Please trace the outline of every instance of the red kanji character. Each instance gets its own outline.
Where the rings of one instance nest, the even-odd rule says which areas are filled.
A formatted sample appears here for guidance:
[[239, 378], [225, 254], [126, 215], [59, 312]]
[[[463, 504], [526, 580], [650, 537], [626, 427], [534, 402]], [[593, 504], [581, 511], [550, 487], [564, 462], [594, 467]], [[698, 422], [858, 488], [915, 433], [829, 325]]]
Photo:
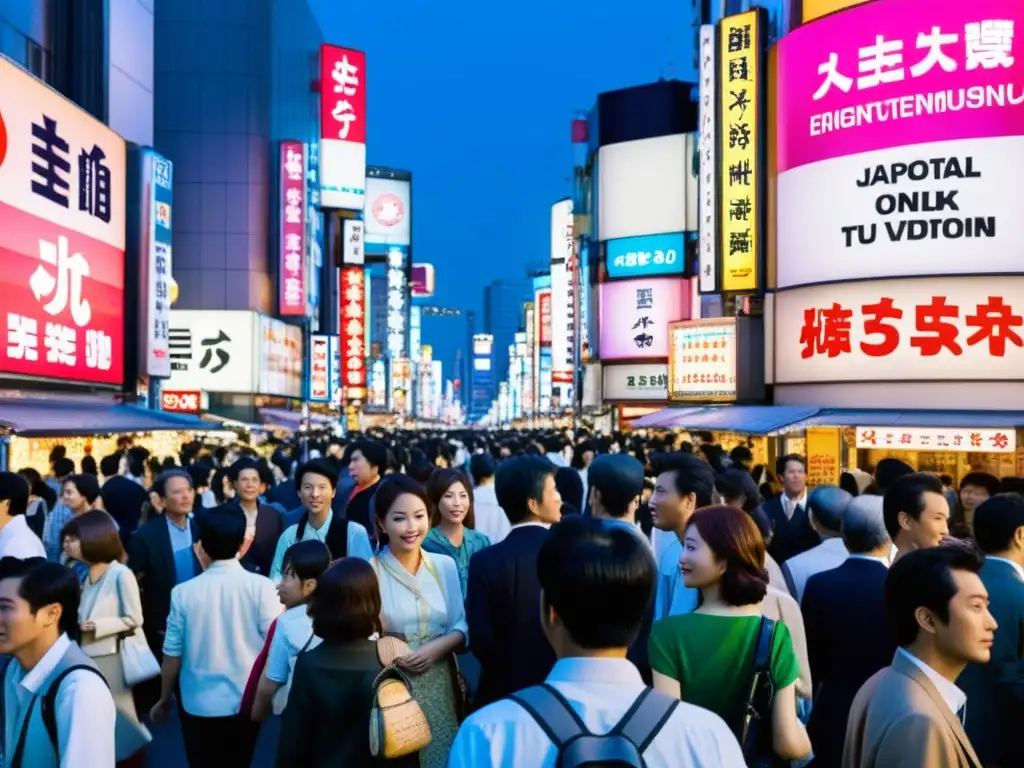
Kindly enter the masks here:
[[912, 437], [913, 437], [911, 433], [902, 433], [900, 440], [901, 444], [912, 444]]
[[946, 296], [932, 297], [931, 303], [916, 307], [916, 329], [930, 336], [913, 336], [910, 341], [911, 346], [919, 348], [922, 356], [936, 356], [944, 348], [958, 356], [963, 354], [962, 346], [957, 341], [958, 327], [945, 318], [959, 318], [959, 306], [946, 304]]
[[1013, 314], [1012, 308], [1005, 304], [1001, 297], [990, 296], [987, 303], [978, 305], [977, 314], [965, 317], [967, 326], [979, 329], [967, 339], [967, 345], [975, 345], [987, 338], [989, 342], [989, 354], [1000, 358], [1005, 355], [1007, 340], [1020, 348], [1024, 345], [1024, 339], [1011, 328], [1024, 326], [1024, 316]]
[[998, 432], [989, 438], [994, 448], [1002, 450], [1007, 448], [1009, 443], [1008, 435]]
[[875, 430], [864, 430], [861, 434], [861, 440], [863, 443], [867, 443], [871, 445], [877, 445], [877, 439]]
[[823, 354], [832, 359], [843, 353], [851, 353], [850, 327], [853, 311], [843, 308], [839, 303], [834, 303], [830, 309], [811, 308], [804, 311], [804, 322], [799, 342], [804, 345], [801, 355], [804, 360], [818, 354]]
[[862, 341], [860, 345], [862, 351], [867, 355], [875, 357], [881, 357], [890, 355], [899, 347], [899, 333], [897, 327], [886, 321], [902, 319], [903, 311], [894, 307], [893, 298], [882, 298], [878, 303], [861, 306], [862, 312], [865, 316], [864, 331], [866, 336], [877, 335], [882, 336], [882, 341], [875, 343]]
[[955, 434], [953, 440], [953, 444], [958, 447], [962, 445], [963, 440], [963, 436], [960, 434]]
[[970, 445], [972, 447], [982, 447], [982, 437], [980, 433], [975, 432], [973, 433], [969, 433]]

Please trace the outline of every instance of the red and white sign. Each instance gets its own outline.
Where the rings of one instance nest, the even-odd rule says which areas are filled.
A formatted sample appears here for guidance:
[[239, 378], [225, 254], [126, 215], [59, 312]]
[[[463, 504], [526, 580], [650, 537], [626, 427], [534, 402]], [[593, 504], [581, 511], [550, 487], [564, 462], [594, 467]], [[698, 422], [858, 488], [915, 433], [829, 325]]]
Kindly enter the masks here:
[[281, 316], [305, 316], [307, 311], [306, 296], [306, 208], [304, 199], [306, 188], [304, 145], [297, 141], [282, 141], [280, 147], [280, 168], [281, 184], [279, 205], [280, 235], [279, 292], [279, 308]]
[[542, 346], [550, 346], [552, 341], [552, 293], [550, 289], [545, 289], [537, 293], [537, 302], [538, 310], [537, 314], [538, 330], [538, 343]]
[[126, 155], [125, 142], [110, 129], [14, 65], [0, 58], [0, 264], [0, 294], [5, 299], [0, 314], [0, 374], [65, 380], [83, 384], [119, 385], [123, 378]]
[[323, 335], [313, 335], [310, 342], [310, 399], [319, 402], [329, 402], [331, 391], [330, 350], [330, 337]]
[[366, 318], [364, 272], [363, 267], [343, 267], [341, 273], [340, 325], [342, 381], [347, 399], [362, 399], [367, 379], [366, 373], [365, 326]]
[[365, 52], [325, 44], [321, 48], [321, 78], [320, 85], [321, 107], [321, 135], [319, 165], [321, 204], [323, 208], [361, 210], [364, 204], [366, 177], [366, 119]]
[[856, 427], [856, 448], [861, 449], [890, 448], [914, 451], [1013, 453], [1016, 449], [1016, 434], [1012, 426], [1005, 429], [933, 428]]
[[163, 411], [177, 413], [196, 413], [200, 412], [202, 399], [200, 391], [161, 391], [161, 407]]
[[405, 213], [404, 205], [402, 201], [397, 195], [390, 193], [386, 193], [373, 200], [372, 214], [375, 220], [383, 227], [389, 228], [397, 226], [404, 219]]
[[779, 292], [775, 298], [775, 383], [782, 384], [838, 382], [923, 381], [972, 381], [1019, 380], [1024, 370], [1024, 277], [944, 277], [909, 280], [890, 280], [808, 287]]

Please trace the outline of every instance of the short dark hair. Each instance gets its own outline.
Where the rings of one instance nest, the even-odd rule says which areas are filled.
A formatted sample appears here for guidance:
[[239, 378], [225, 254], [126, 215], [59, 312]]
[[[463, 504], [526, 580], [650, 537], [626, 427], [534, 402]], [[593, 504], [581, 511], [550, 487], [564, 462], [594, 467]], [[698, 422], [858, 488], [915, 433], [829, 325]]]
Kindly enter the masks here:
[[903, 512], [913, 519], [918, 521], [925, 507], [925, 494], [929, 492], [942, 495], [943, 487], [940, 479], [932, 474], [915, 472], [898, 477], [884, 493], [883, 512], [886, 530], [894, 541], [900, 530], [899, 513]]
[[326, 544], [315, 539], [295, 543], [285, 551], [282, 562], [282, 573], [292, 570], [298, 579], [304, 581], [310, 579], [319, 579], [329, 566], [331, 562], [331, 553]]
[[247, 523], [245, 515], [240, 507], [223, 505], [206, 511], [196, 517], [199, 533], [199, 539], [206, 554], [214, 561], [229, 560], [235, 558], [244, 541]]
[[89, 565], [116, 562], [126, 563], [127, 557], [117, 526], [110, 514], [102, 510], [91, 510], [74, 517], [65, 525], [61, 532], [61, 541], [68, 537], [73, 537], [79, 541], [83, 561]]
[[375, 493], [372, 500], [373, 513], [378, 529], [377, 536], [382, 546], [388, 543], [388, 537], [383, 530], [384, 522], [388, 513], [399, 497], [407, 494], [415, 496], [423, 502], [429, 515], [432, 514], [432, 504], [424, 486], [409, 476], [401, 473], [392, 473], [382, 480]]
[[523, 455], [512, 457], [502, 462], [498, 467], [495, 479], [495, 492], [499, 506], [503, 509], [511, 524], [515, 525], [527, 519], [531, 514], [528, 504], [529, 499], [541, 504], [547, 477], [555, 477], [557, 469], [547, 458], [537, 455]]
[[836, 486], [820, 486], [811, 491], [808, 497], [807, 505], [816, 522], [828, 531], [838, 534], [842, 531], [843, 514], [854, 497], [846, 491]]
[[488, 453], [473, 454], [470, 460], [470, 471], [474, 484], [479, 485], [482, 481], [494, 476], [496, 471], [495, 459]]
[[100, 462], [100, 472], [105, 478], [109, 478], [118, 475], [120, 471], [120, 466], [121, 456], [116, 454], [112, 454], [102, 458]]
[[382, 631], [380, 619], [381, 607], [380, 586], [373, 568], [368, 562], [356, 557], [345, 557], [336, 561], [324, 571], [307, 603], [307, 612], [312, 621], [313, 633], [327, 643], [345, 643], [368, 638], [374, 633]]
[[541, 548], [537, 559], [537, 572], [543, 593], [545, 611], [549, 608], [553, 609], [575, 643], [587, 649], [621, 648], [629, 646], [636, 639], [653, 596], [656, 580], [656, 566], [649, 545], [633, 532], [617, 525], [606, 525], [594, 518], [572, 517], [553, 525], [548, 538]]
[[741, 497], [745, 497], [744, 510], [750, 513], [761, 504], [761, 495], [756, 483], [748, 470], [740, 468], [728, 469], [716, 477], [715, 484], [716, 489], [725, 501], [733, 501]]
[[875, 468], [874, 475], [875, 484], [881, 495], [885, 494], [899, 478], [915, 473], [913, 467], [908, 463], [896, 458], [890, 457], [881, 459]]
[[959, 484], [959, 490], [963, 490], [964, 487], [969, 485], [985, 489], [989, 496], [994, 496], [1001, 492], [1001, 487], [1000, 480], [993, 475], [986, 472], [974, 471], [966, 474], [961, 480]]
[[715, 475], [710, 465], [691, 453], [679, 451], [675, 452], [656, 454], [652, 459], [652, 468], [656, 474], [675, 472], [674, 486], [680, 496], [696, 495], [696, 507], [705, 507], [713, 503], [715, 488]]
[[781, 477], [785, 473], [787, 465], [792, 462], [796, 462], [802, 465], [805, 473], [807, 469], [807, 462], [805, 457], [801, 455], [791, 453], [777, 458], [775, 470], [777, 475]]
[[386, 470], [388, 462], [388, 452], [386, 447], [382, 444], [376, 441], [370, 440], [358, 440], [352, 446], [352, 453], [359, 451], [369, 464], [377, 469], [382, 474]]
[[3, 470], [0, 474], [0, 501], [9, 501], [8, 515], [14, 516], [26, 514], [30, 491], [30, 486], [26, 479], [19, 474]]
[[156, 493], [161, 498], [167, 498], [167, 485], [170, 480], [174, 478], [183, 478], [187, 480], [190, 487], [193, 487], [191, 476], [184, 469], [177, 468], [162, 471], [158, 474], [153, 483], [152, 491]]
[[697, 510], [688, 522], [687, 527], [696, 527], [701, 537], [719, 560], [725, 561], [726, 569], [721, 578], [720, 589], [722, 599], [730, 605], [739, 606], [759, 603], [767, 593], [769, 578], [765, 565], [766, 543], [757, 526], [748, 514], [731, 506], [719, 505]]
[[620, 518], [625, 515], [630, 504], [643, 492], [644, 468], [641, 462], [629, 455], [621, 454], [602, 454], [593, 459], [587, 471], [587, 484], [589, 488], [596, 489], [601, 493], [601, 504], [611, 518]]
[[973, 522], [974, 538], [981, 550], [988, 555], [1008, 551], [1016, 531], [1024, 526], [1024, 498], [1015, 493], [1001, 493], [992, 496], [977, 507], [974, 514]]
[[885, 585], [885, 612], [893, 638], [899, 647], [905, 647], [913, 643], [917, 637], [919, 628], [915, 613], [920, 606], [929, 609], [944, 623], [949, 622], [949, 603], [958, 591], [952, 575], [953, 569], [979, 573], [984, 559], [968, 541], [955, 541], [938, 546], [911, 551], [897, 559], [890, 568]]
[[304, 463], [297, 468], [295, 475], [295, 483], [297, 488], [301, 488], [303, 477], [307, 474], [312, 474], [321, 476], [327, 479], [332, 488], [336, 488], [338, 480], [338, 472], [330, 462], [324, 459], [314, 459]]
[[66, 634], [73, 641], [78, 642], [81, 638], [78, 613], [81, 594], [81, 589], [78, 579], [73, 570], [62, 565], [37, 558], [22, 561], [18, 564], [8, 562], [12, 558], [4, 558], [3, 578], [19, 578], [18, 595], [29, 604], [31, 612], [35, 614], [48, 605], [59, 604], [62, 609], [58, 627], [59, 632]]
[[460, 483], [466, 491], [469, 499], [469, 508], [463, 522], [466, 528], [475, 528], [474, 499], [472, 484], [467, 476], [461, 470], [439, 468], [432, 473], [426, 485], [426, 490], [430, 503], [428, 507], [431, 517], [431, 527], [436, 526], [440, 521], [440, 503], [450, 487], [456, 483]]
[[229, 467], [230, 478], [233, 483], [237, 483], [242, 472], [249, 470], [255, 471], [262, 481], [260, 468], [256, 461], [249, 457], [241, 457]]
[[75, 469], [75, 465], [73, 460], [66, 458], [62, 456], [62, 457], [53, 462], [53, 467], [54, 475], [58, 480], [74, 473]]
[[66, 477], [63, 482], [63, 485], [72, 484], [80, 495], [82, 495], [89, 504], [93, 504], [100, 495], [100, 485], [96, 476], [89, 474], [73, 474]]

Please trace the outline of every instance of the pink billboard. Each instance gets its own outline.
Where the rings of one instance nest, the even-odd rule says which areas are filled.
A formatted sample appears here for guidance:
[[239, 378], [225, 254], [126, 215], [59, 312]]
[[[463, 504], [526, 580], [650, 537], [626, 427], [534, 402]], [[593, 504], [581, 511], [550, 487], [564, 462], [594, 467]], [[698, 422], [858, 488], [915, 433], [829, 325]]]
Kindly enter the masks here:
[[878, 0], [815, 21], [782, 38], [778, 45], [777, 131], [779, 172], [827, 159], [902, 146], [952, 140], [1024, 135], [1024, 82], [1015, 31], [1024, 16], [1024, 4], [1017, 0], [975, 0], [971, 2], [922, 3], [917, 0]]
[[599, 354], [602, 361], [613, 360], [667, 358], [669, 354], [669, 323], [690, 318], [691, 285], [689, 279], [660, 277], [602, 283], [599, 288], [600, 320]]
[[279, 313], [283, 316], [306, 316], [306, 228], [305, 211], [306, 173], [303, 143], [296, 141], [282, 141], [280, 147], [280, 176], [281, 180], [279, 206], [280, 236], [279, 265]]

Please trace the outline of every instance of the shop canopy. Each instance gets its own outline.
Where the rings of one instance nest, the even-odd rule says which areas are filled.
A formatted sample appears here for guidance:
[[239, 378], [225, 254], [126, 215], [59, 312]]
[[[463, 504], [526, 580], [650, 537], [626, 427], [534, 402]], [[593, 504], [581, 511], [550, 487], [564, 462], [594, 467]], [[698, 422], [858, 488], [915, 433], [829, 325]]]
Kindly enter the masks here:
[[174, 414], [106, 400], [52, 399], [10, 399], [0, 401], [0, 427], [5, 427], [16, 435], [25, 437], [64, 436], [82, 436], [106, 434], [165, 431], [207, 431], [210, 425], [193, 416]]
[[[269, 408], [259, 409], [259, 414], [266, 424], [281, 427], [293, 431], [299, 431], [303, 422], [302, 412]], [[316, 413], [310, 413], [310, 425], [315, 426], [331, 425], [338, 422], [339, 416], [327, 416]]]
[[678, 425], [675, 423], [680, 419], [692, 414], [705, 411], [707, 407], [699, 407], [695, 408], [666, 408], [631, 421], [632, 426], [637, 428], [648, 427], [652, 427], [671, 428]]
[[824, 426], [837, 427], [852, 426], [923, 428], [1001, 428], [1024, 427], [1024, 411], [925, 410], [899, 410], [877, 409], [868, 410], [850, 409], [823, 409], [805, 420], [801, 426]]
[[699, 430], [732, 432], [755, 435], [771, 435], [803, 427], [809, 418], [817, 414], [820, 409], [812, 406], [742, 405], [711, 407], [681, 416], [672, 425], [692, 431]]

